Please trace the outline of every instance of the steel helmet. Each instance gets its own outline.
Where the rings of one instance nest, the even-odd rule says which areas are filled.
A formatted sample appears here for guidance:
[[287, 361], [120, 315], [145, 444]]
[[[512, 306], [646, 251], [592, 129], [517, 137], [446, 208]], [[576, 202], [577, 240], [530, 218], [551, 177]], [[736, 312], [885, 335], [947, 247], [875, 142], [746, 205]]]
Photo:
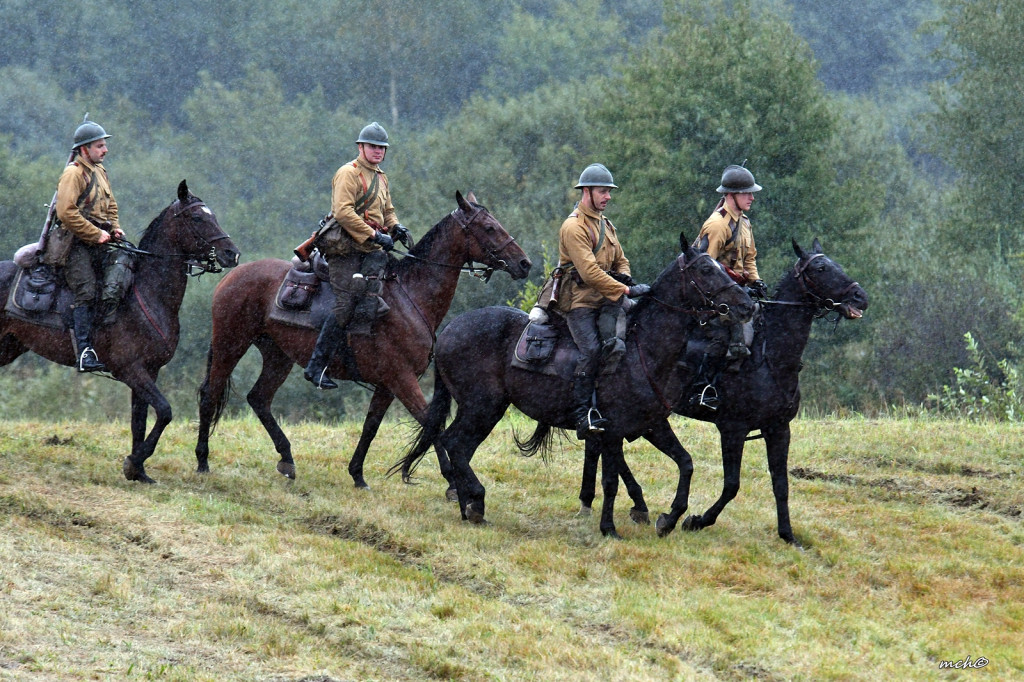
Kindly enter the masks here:
[[594, 163], [586, 167], [582, 172], [577, 183], [574, 188], [579, 189], [586, 187], [602, 187], [617, 188], [613, 181], [613, 177], [610, 171], [602, 164], [598, 163]]
[[384, 128], [375, 121], [366, 126], [362, 129], [356, 142], [358, 144], [363, 143], [367, 143], [387, 148], [389, 147], [388, 140], [388, 135]]
[[752, 193], [760, 191], [762, 187], [756, 183], [754, 177], [750, 171], [742, 166], [738, 165], [728, 165], [722, 174], [721, 183], [717, 190], [718, 193]]
[[94, 122], [86, 120], [79, 125], [74, 134], [73, 148], [77, 148], [98, 140], [113, 137], [106, 133], [101, 126]]

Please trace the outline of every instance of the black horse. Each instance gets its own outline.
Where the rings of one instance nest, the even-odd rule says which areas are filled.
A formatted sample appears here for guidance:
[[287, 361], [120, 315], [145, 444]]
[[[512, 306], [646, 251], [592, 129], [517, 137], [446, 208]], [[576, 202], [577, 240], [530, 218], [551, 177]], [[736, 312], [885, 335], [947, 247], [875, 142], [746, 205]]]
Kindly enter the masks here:
[[[152, 483], [143, 463], [153, 454], [160, 436], [172, 417], [171, 406], [156, 385], [159, 370], [174, 357], [179, 338], [179, 312], [189, 275], [237, 265], [240, 253], [230, 238], [221, 229], [215, 216], [203, 201], [190, 193], [183, 179], [177, 188], [177, 199], [161, 212], [146, 229], [138, 244], [139, 261], [134, 284], [114, 323], [96, 330], [94, 338], [98, 354], [113, 377], [131, 388], [132, 453], [122, 463], [126, 479]], [[68, 332], [31, 323], [0, 313], [0, 366], [8, 364], [28, 350], [59, 364], [75, 366], [75, 355]], [[19, 268], [12, 261], [0, 262], [0, 299], [5, 301]], [[156, 416], [152, 430], [146, 435], [148, 407], [154, 408]]]
[[[819, 241], [815, 239], [810, 252], [805, 252], [793, 239], [793, 248], [799, 260], [777, 286], [774, 300], [760, 302], [762, 312], [755, 317], [755, 333], [752, 354], [737, 373], [722, 372], [717, 381], [717, 391], [722, 402], [716, 411], [691, 403], [691, 393], [684, 393], [672, 410], [678, 414], [715, 424], [720, 432], [724, 479], [722, 495], [703, 515], [686, 517], [682, 528], [695, 531], [714, 524], [724, 508], [738, 493], [744, 441], [763, 437], [766, 444], [768, 464], [777, 506], [778, 533], [787, 543], [796, 544], [790, 521], [788, 498], [788, 458], [790, 439], [790, 422], [798, 412], [800, 400], [799, 379], [802, 355], [809, 338], [813, 320], [834, 312], [848, 319], [859, 319], [869, 303], [864, 290], [844, 272], [841, 266], [823, 254]], [[584, 509], [589, 509], [595, 495], [596, 467], [602, 452], [593, 447], [587, 447], [580, 497]], [[620, 472], [629, 495], [638, 506], [644, 506], [642, 490], [623, 461]], [[658, 521], [657, 530], [660, 537], [669, 534], [675, 528], [675, 520], [663, 515]], [[761, 431], [759, 436], [747, 437], [752, 431]], [[661, 450], [660, 439], [650, 441]]]
[[[626, 340], [627, 349], [614, 374], [599, 378], [598, 405], [613, 426], [604, 433], [590, 437], [605, 455], [602, 479], [605, 495], [600, 527], [604, 534], [616, 536], [613, 515], [623, 440], [646, 434], [679, 466], [679, 481], [673, 505], [680, 515], [686, 510], [693, 464], [667, 424], [667, 418], [682, 388], [674, 378], [676, 361], [698, 321], [726, 312], [739, 320], [750, 319], [754, 303], [704, 251], [689, 247], [668, 265], [652, 285], [651, 293], [635, 306]], [[435, 349], [435, 392], [413, 448], [390, 471], [410, 472], [435, 441], [448, 452], [452, 464], [462, 517], [476, 523], [484, 522], [484, 489], [469, 464], [473, 454], [511, 405], [542, 424], [568, 429], [574, 425], [569, 382], [560, 377], [532, 373], [511, 365], [516, 344], [529, 319], [524, 312], [512, 308], [492, 307], [471, 311], [456, 318], [439, 336]], [[543, 427], [522, 449], [529, 454], [540, 449], [550, 434]], [[454, 421], [445, 429], [453, 396], [459, 405]]]

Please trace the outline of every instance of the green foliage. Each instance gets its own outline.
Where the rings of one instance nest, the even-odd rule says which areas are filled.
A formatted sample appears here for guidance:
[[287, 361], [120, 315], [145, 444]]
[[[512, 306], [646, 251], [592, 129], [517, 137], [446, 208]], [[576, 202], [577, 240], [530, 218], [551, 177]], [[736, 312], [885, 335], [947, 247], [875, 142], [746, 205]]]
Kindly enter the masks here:
[[[553, 257], [546, 243], [542, 245], [543, 258], [539, 272], [543, 274], [543, 279], [535, 279], [527, 282], [513, 299], [506, 302], [508, 306], [517, 308], [529, 313], [538, 300], [541, 290], [549, 275], [557, 263], [557, 253]], [[539, 264], [534, 264], [535, 269]]]
[[938, 109], [931, 122], [933, 148], [960, 173], [961, 192], [954, 198], [962, 216], [974, 224], [985, 226], [978, 240], [965, 240], [967, 248], [976, 248], [1000, 258], [1009, 258], [1024, 249], [1018, 217], [1024, 212], [1024, 176], [1021, 172], [1021, 160], [1024, 156], [1024, 92], [1020, 85], [1024, 78], [1024, 4], [1002, 0], [941, 0], [946, 12], [941, 25], [946, 32], [943, 54], [953, 65], [949, 78], [934, 91], [934, 99]]
[[624, 216], [624, 247], [636, 270], [654, 275], [677, 245], [680, 229], [691, 241], [719, 198], [715, 192], [724, 166], [745, 161], [765, 190], [758, 195], [753, 213], [759, 253], [770, 254], [789, 241], [793, 227], [817, 218], [821, 188], [830, 186], [835, 176], [824, 155], [837, 123], [821, 85], [815, 78], [813, 58], [808, 47], [786, 23], [773, 14], [755, 15], [749, 3], [679, 1], [667, 4], [665, 34], [639, 51], [625, 66], [622, 80], [610, 82], [597, 117], [607, 148], [598, 148], [622, 188], [618, 200]]
[[963, 368], [957, 367], [953, 369], [955, 380], [954, 385], [944, 385], [941, 394], [928, 395], [928, 399], [934, 403], [938, 412], [943, 415], [960, 417], [977, 421], [988, 420], [1018, 422], [1024, 420], [1024, 385], [1016, 367], [1006, 359], [999, 360], [996, 364], [998, 375], [994, 376], [988, 367], [983, 354], [972, 334], [968, 332], [964, 335], [970, 366]]

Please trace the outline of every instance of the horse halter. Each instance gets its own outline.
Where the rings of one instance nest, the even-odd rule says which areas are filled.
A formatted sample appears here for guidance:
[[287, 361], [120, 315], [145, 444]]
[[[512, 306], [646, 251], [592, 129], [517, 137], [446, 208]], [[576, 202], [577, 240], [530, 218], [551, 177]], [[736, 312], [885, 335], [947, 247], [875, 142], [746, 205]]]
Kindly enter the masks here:
[[[509, 233], [507, 240], [496, 246], [490, 243], [489, 239], [483, 238], [487, 235], [479, 234], [477, 219], [488, 212], [482, 207], [476, 207], [468, 217], [461, 207], [451, 212], [451, 216], [464, 232], [472, 236], [475, 240], [487, 254], [498, 265], [485, 267], [481, 276], [487, 283], [495, 268], [508, 270], [508, 262], [497, 255], [517, 240]], [[472, 274], [476, 274], [481, 269], [473, 267], [471, 262], [468, 271]]]
[[[734, 282], [730, 280], [725, 284], [713, 291], [708, 291], [697, 282], [697, 277], [690, 278], [690, 283], [702, 296], [708, 309], [695, 312], [712, 312], [722, 315], [728, 315], [730, 311], [729, 305], [724, 303], [720, 304], [715, 304], [714, 297], [733, 286], [739, 286]], [[676, 263], [681, 272], [685, 273], [706, 257], [721, 271], [721, 267], [708, 253], [702, 253], [687, 264], [684, 252], [676, 258]]]
[[191, 209], [199, 208], [202, 212], [213, 218], [213, 213], [202, 200], [194, 196], [191, 201], [181, 207], [180, 200], [174, 202], [180, 204], [178, 209], [171, 217], [176, 219], [187, 213], [193, 219], [187, 222], [188, 230], [197, 241], [210, 248], [204, 257], [199, 257], [192, 254], [170, 254], [164, 257], [179, 257], [186, 260], [186, 274], [191, 277], [197, 277], [207, 272], [220, 273], [223, 269], [217, 260], [215, 242], [231, 238], [228, 234], [224, 232], [214, 220], [214, 224], [220, 233], [209, 238], [202, 234], [195, 224], [201, 218], [192, 213]]
[[843, 297], [855, 288], [860, 286], [856, 281], [852, 281], [838, 294], [839, 302], [821, 293], [821, 288], [808, 275], [808, 269], [812, 262], [818, 258], [826, 256], [822, 253], [816, 253], [809, 256], [806, 260], [800, 258], [794, 267], [794, 277], [804, 290], [814, 301], [814, 305], [823, 311], [820, 315], [825, 315], [841, 305]]

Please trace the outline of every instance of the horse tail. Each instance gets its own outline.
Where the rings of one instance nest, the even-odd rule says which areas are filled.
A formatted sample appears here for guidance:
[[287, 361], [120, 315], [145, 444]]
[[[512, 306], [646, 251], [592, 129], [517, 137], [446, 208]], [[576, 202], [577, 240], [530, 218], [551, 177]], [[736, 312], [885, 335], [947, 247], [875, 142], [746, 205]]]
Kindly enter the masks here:
[[214, 411], [209, 425], [210, 433], [212, 434], [224, 412], [229, 401], [231, 386], [231, 379], [230, 374], [225, 380], [223, 389], [219, 395], [215, 396], [208, 396], [210, 378], [210, 374], [213, 358], [213, 346], [211, 345], [207, 357], [207, 368], [206, 375], [202, 384], [197, 390], [197, 401], [200, 407], [201, 413], [204, 400], [211, 400], [214, 405]]
[[546, 461], [548, 453], [550, 452], [555, 431], [551, 425], [543, 423], [538, 423], [536, 429], [529, 439], [522, 441], [519, 438], [517, 433], [513, 432], [513, 436], [516, 444], [522, 455], [526, 457], [533, 456], [540, 452], [542, 458]]
[[446, 425], [450, 414], [452, 398], [451, 393], [441, 377], [439, 372], [435, 367], [434, 384], [434, 391], [424, 421], [415, 432], [413, 445], [403, 458], [390, 467], [386, 475], [390, 476], [400, 471], [404, 479], [408, 478], [418, 465], [420, 461], [438, 438]]

